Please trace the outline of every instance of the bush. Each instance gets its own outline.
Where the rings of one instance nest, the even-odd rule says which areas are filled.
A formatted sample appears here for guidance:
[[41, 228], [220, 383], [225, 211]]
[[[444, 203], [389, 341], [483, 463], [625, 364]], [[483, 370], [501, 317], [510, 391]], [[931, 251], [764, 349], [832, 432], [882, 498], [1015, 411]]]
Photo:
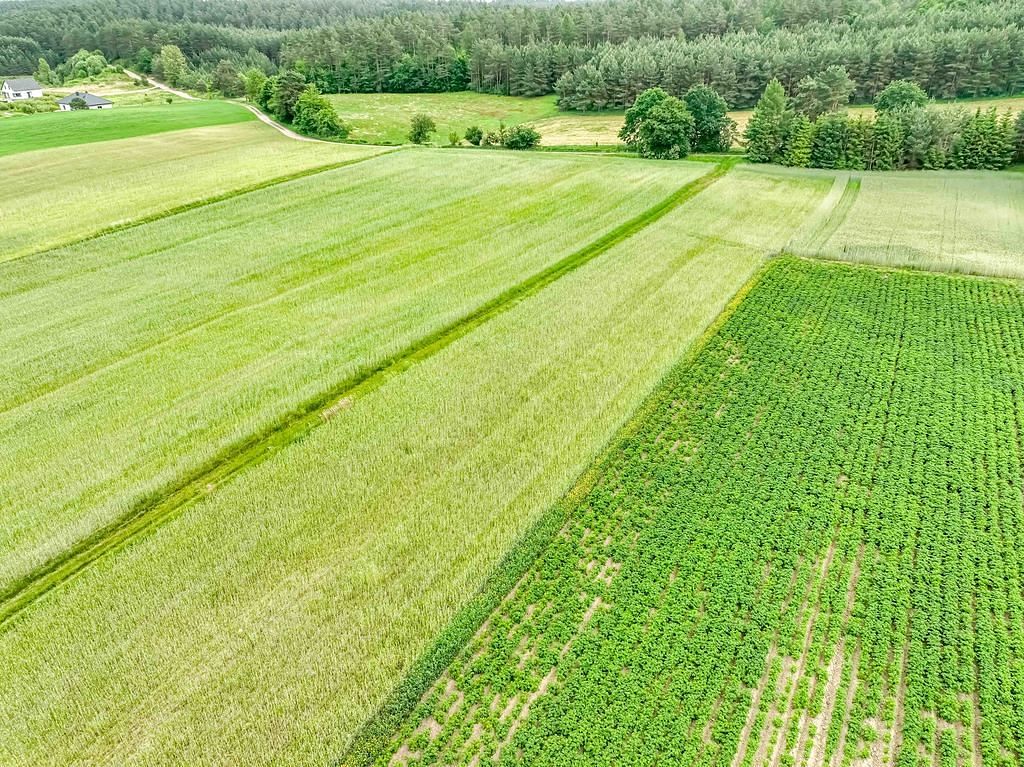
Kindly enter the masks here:
[[467, 129], [464, 135], [465, 140], [471, 144], [477, 146], [481, 145], [484, 138], [484, 134], [482, 130], [479, 126], [474, 125]]
[[461, 142], [461, 138], [457, 132], [454, 131], [450, 132], [448, 137], [450, 146], [454, 147], [459, 146]]
[[310, 84], [305, 89], [296, 102], [294, 109], [294, 125], [299, 131], [314, 136], [324, 138], [344, 138], [348, 132], [330, 101], [319, 93], [315, 85]]
[[411, 142], [417, 144], [422, 144], [428, 142], [430, 137], [436, 130], [436, 125], [432, 118], [424, 114], [417, 114], [412, 117], [408, 137]]
[[526, 125], [517, 125], [508, 130], [505, 135], [504, 146], [509, 149], [518, 150], [532, 149], [538, 145], [541, 137], [539, 133], [531, 127]]

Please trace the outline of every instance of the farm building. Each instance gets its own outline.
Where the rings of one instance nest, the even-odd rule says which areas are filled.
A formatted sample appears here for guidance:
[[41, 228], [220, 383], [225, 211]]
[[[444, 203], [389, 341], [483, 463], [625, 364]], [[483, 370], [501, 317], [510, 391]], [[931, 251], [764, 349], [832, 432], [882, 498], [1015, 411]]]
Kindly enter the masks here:
[[43, 88], [34, 78], [15, 78], [4, 80], [0, 88], [0, 98], [4, 101], [9, 102], [31, 98], [38, 98], [43, 96]]
[[76, 92], [66, 96], [58, 101], [60, 111], [71, 111], [73, 108], [72, 103], [77, 99], [83, 101], [86, 109], [107, 109], [113, 106], [112, 102], [103, 98], [84, 92]]

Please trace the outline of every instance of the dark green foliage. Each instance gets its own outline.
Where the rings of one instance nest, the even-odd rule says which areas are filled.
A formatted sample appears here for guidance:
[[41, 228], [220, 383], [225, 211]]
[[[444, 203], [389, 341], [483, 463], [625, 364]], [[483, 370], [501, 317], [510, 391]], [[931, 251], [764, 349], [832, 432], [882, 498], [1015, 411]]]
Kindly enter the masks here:
[[780, 161], [782, 155], [784, 139], [784, 123], [786, 116], [786, 95], [781, 82], [773, 79], [767, 85], [761, 98], [758, 102], [748, 123], [744, 136], [746, 143], [748, 158], [753, 162], [763, 163]]
[[138, 50], [135, 56], [135, 66], [138, 71], [143, 74], [148, 74], [152, 73], [153, 53], [146, 47], [144, 46]]
[[949, 160], [950, 167], [965, 169], [1002, 169], [1011, 163], [1014, 155], [1016, 135], [1012, 121], [1008, 115], [998, 116], [996, 108], [986, 110], [979, 110], [967, 120], [954, 142]]
[[872, 168], [876, 170], [892, 170], [901, 167], [904, 148], [904, 140], [903, 125], [897, 117], [884, 112], [877, 117], [874, 126], [873, 160]]
[[810, 165], [817, 168], [840, 169], [848, 167], [847, 158], [847, 146], [850, 135], [850, 121], [844, 113], [832, 112], [820, 117], [814, 124], [814, 134], [810, 158]]
[[700, 152], [718, 152], [727, 151], [732, 144], [735, 123], [727, 116], [728, 106], [725, 100], [711, 87], [704, 85], [699, 85], [690, 89], [684, 96], [684, 100], [694, 122], [694, 128], [690, 138], [691, 149]]
[[831, 66], [814, 76], [804, 77], [797, 86], [796, 94], [793, 100], [795, 109], [813, 120], [823, 113], [837, 111], [845, 108], [855, 87], [845, 68], [838, 66]]
[[1018, 163], [1024, 163], [1024, 110], [1018, 114], [1014, 124], [1015, 138], [1015, 156], [1014, 161]]
[[425, 143], [430, 140], [430, 136], [436, 131], [436, 124], [432, 118], [424, 114], [417, 114], [412, 117], [410, 124], [410, 131], [408, 134], [408, 138], [412, 143], [419, 144]]
[[876, 112], [887, 112], [902, 111], [925, 106], [928, 102], [928, 97], [924, 90], [916, 83], [906, 80], [895, 80], [879, 93], [874, 102]]
[[211, 80], [213, 88], [226, 97], [233, 98], [243, 95], [246, 90], [240, 75], [232, 62], [222, 59], [218, 64], [213, 73]]
[[658, 159], [677, 159], [686, 156], [690, 150], [690, 139], [694, 131], [694, 120], [684, 102], [668, 94], [660, 88], [652, 88], [640, 94], [633, 105], [626, 113], [625, 122], [618, 135], [628, 147], [636, 151], [643, 157]]
[[45, 58], [40, 57], [35, 74], [35, 77], [38, 82], [43, 85], [52, 84], [53, 74], [49, 65]]
[[348, 133], [331, 102], [319, 93], [315, 85], [309, 84], [295, 103], [293, 124], [300, 132], [313, 136], [323, 138], [344, 138]]
[[294, 118], [294, 110], [300, 96], [305, 92], [307, 85], [304, 75], [296, 70], [287, 70], [279, 75], [269, 79], [270, 93], [265, 106], [280, 120], [290, 123]]
[[509, 149], [518, 150], [532, 149], [539, 144], [541, 136], [534, 128], [526, 125], [517, 125], [507, 130], [504, 140], [504, 146]]
[[[530, 541], [525, 573], [498, 572], [516, 587], [482, 620], [476, 599], [444, 636], [465, 638], [461, 650], [437, 646], [402, 687], [401, 705], [389, 705], [349, 764], [388, 765], [400, 750], [407, 765], [466, 765], [492, 762], [508, 767], [760, 764], [764, 744], [788, 745], [798, 756], [781, 764], [841, 764], [837, 738], [805, 738], [811, 718], [822, 735], [847, 730], [845, 756], [903, 737], [892, 762], [900, 766], [971, 764], [975, 742], [994, 757], [977, 761], [1008, 767], [1024, 746], [1024, 693], [1019, 683], [1024, 637], [1007, 615], [1024, 615], [1019, 481], [1022, 455], [1014, 397], [1024, 369], [1024, 352], [1013, 342], [1024, 330], [1024, 297], [1014, 284], [779, 259], [700, 350], [668, 372], [633, 429], [614, 443], [581, 493], [556, 506], [550, 541], [538, 554]], [[823, 706], [825, 679], [836, 682]], [[701, 732], [714, 732], [712, 750]]]
[[787, 140], [783, 160], [784, 164], [795, 167], [805, 167], [809, 166], [814, 136], [814, 125], [805, 114], [797, 113], [789, 122], [787, 126]]
[[483, 140], [484, 136], [483, 130], [478, 126], [474, 125], [467, 129], [464, 135], [465, 140], [469, 143], [475, 146], [479, 146]]
[[85, 100], [79, 97], [75, 97], [69, 102], [70, 109], [76, 111], [89, 109]]

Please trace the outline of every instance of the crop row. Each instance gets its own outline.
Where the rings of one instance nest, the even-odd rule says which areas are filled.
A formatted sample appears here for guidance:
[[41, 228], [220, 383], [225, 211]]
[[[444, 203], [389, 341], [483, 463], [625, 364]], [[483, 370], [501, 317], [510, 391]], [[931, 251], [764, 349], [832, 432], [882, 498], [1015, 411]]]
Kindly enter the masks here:
[[377, 764], [634, 765], [675, 763], [711, 767], [975, 764], [1010, 767], [1022, 753], [1024, 697], [1021, 566], [1021, 376], [1024, 366], [1024, 297], [1010, 284], [824, 265], [786, 259], [776, 263], [690, 366], [679, 366], [667, 378], [640, 428], [618, 444], [559, 533], [393, 735]]

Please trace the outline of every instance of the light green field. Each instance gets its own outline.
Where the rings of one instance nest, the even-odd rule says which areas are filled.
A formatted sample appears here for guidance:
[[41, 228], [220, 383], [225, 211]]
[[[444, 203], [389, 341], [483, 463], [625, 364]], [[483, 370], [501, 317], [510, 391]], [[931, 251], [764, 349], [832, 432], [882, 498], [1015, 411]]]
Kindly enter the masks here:
[[[106, 141], [194, 128], [245, 122], [257, 119], [252, 113], [232, 103], [220, 101], [166, 103], [154, 100], [148, 107], [124, 105], [122, 100], [113, 109], [42, 113], [0, 123], [0, 157], [36, 150]], [[95, 172], [93, 147], [79, 149], [83, 176]], [[134, 95], [114, 96], [109, 99], [137, 100], [138, 96]], [[25, 157], [19, 162], [29, 162]]]
[[[315, 167], [368, 157], [381, 149], [294, 141], [255, 121], [242, 124], [207, 127], [98, 143], [83, 147], [69, 146], [32, 153], [30, 162], [17, 155], [0, 158], [0, 243], [0, 262], [73, 241], [102, 229], [164, 212], [172, 208]], [[15, 129], [38, 117], [50, 118], [46, 115], [18, 118]], [[52, 115], [54, 120], [70, 115]]]
[[[96, 530], [126, 515], [151, 497], [275, 424], [308, 401], [378, 365], [654, 205], [711, 165], [621, 162], [607, 165], [591, 157], [533, 157], [504, 153], [406, 151], [260, 191], [60, 251], [14, 261], [0, 269], [0, 313], [35, 318], [35, 322], [0, 325], [0, 356], [5, 362], [0, 401], [0, 504], [10, 510], [0, 531], [0, 590]], [[444, 173], [459, 182], [437, 185]]]
[[[45, 764], [230, 764], [243, 752], [248, 764], [332, 764], [352, 733], [514, 542], [570, 484], [667, 369], [693, 342], [770, 253], [780, 248], [830, 188], [829, 179], [775, 179], [753, 174], [730, 174], [649, 226], [342, 409], [325, 425], [135, 544], [97, 563], [23, 612], [0, 635], [0, 736], [0, 761]], [[625, 174], [605, 186], [605, 195], [625, 188], [634, 162], [593, 159], [600, 174]], [[513, 237], [506, 231], [488, 241], [498, 250]], [[498, 153], [470, 153], [473, 162], [493, 162]], [[449, 166], [460, 155], [443, 151], [436, 161]], [[675, 172], [691, 178], [702, 169], [683, 165]], [[404, 157], [380, 159], [361, 168], [406, 161]]]
[[860, 188], [851, 188], [842, 204], [837, 204], [817, 237], [795, 239], [790, 248], [795, 253], [883, 265], [1019, 278], [1024, 276], [1024, 179], [1015, 174], [956, 172], [900, 172], [853, 174]]
[[476, 125], [486, 131], [497, 130], [501, 122], [508, 126], [535, 121], [559, 114], [553, 96], [531, 98], [507, 97], [470, 92], [428, 94], [335, 94], [329, 96], [343, 120], [351, 129], [350, 140], [382, 144], [407, 144], [411, 117], [420, 112], [432, 117], [437, 125], [437, 132], [432, 136], [431, 143], [438, 145], [448, 145], [448, 134], [454, 130], [461, 138], [469, 126]]

